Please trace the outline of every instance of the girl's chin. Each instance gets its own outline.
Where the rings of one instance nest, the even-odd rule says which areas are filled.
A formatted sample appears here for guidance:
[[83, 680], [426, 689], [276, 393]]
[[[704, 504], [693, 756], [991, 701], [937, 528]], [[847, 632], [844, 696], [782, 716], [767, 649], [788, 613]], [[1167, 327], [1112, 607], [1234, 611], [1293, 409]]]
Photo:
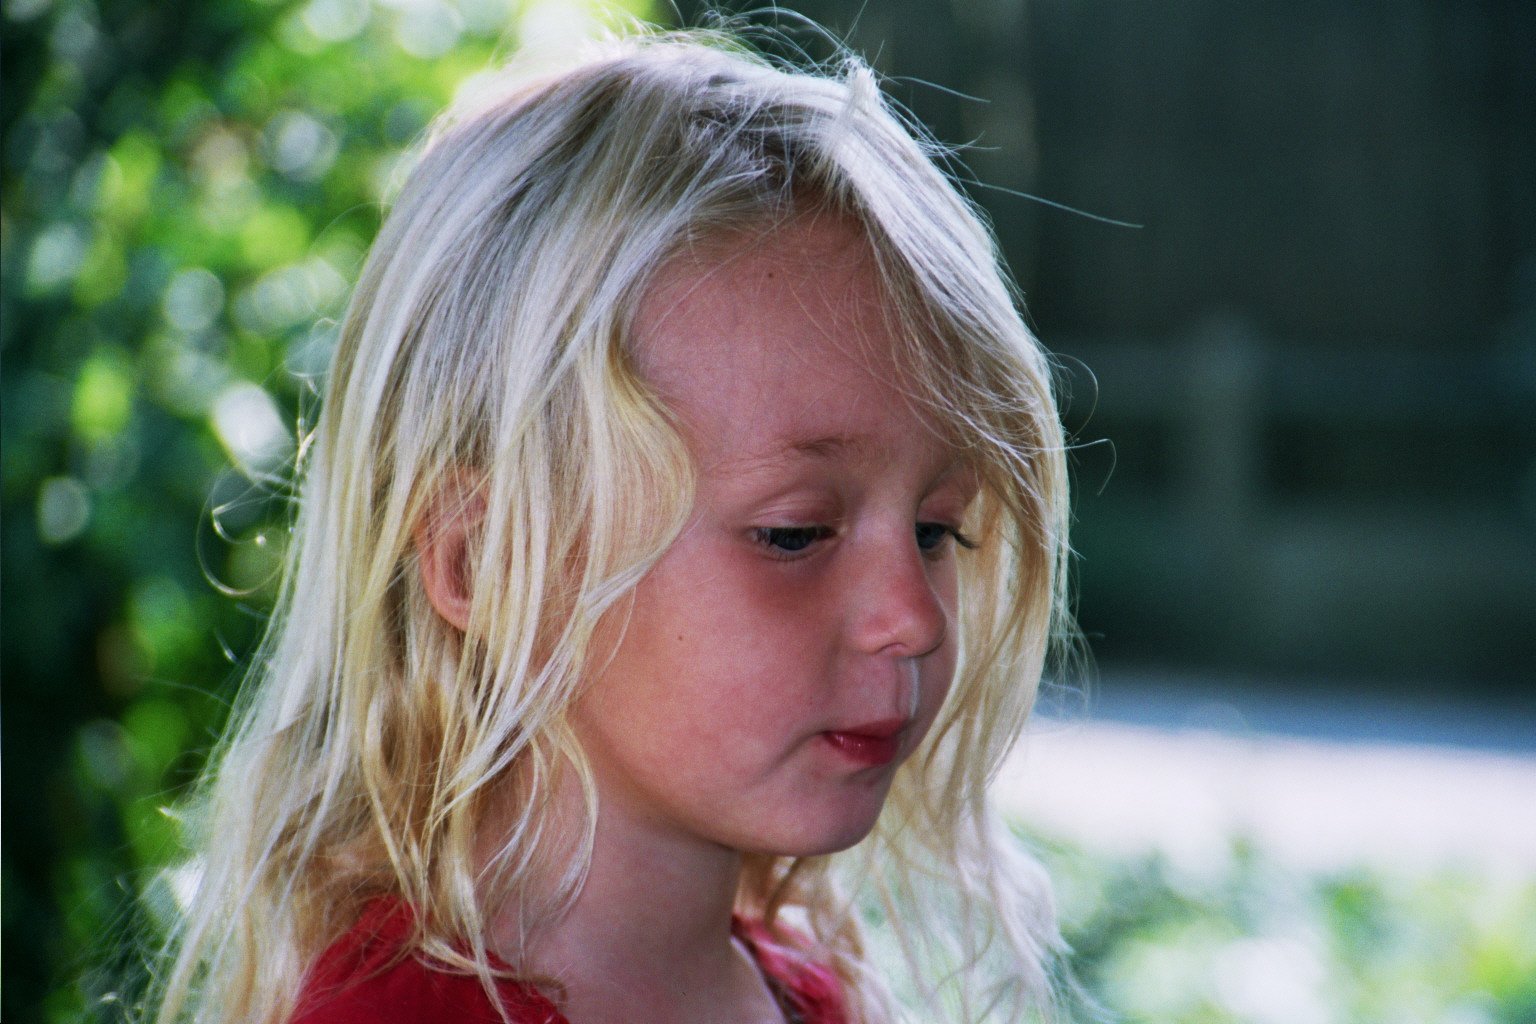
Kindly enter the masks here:
[[765, 836], [742, 852], [781, 857], [808, 857], [829, 855], [851, 848], [864, 840], [873, 830], [878, 820], [880, 807], [876, 807], [873, 813], [866, 812], [826, 823], [797, 822], [793, 830], [777, 836]]

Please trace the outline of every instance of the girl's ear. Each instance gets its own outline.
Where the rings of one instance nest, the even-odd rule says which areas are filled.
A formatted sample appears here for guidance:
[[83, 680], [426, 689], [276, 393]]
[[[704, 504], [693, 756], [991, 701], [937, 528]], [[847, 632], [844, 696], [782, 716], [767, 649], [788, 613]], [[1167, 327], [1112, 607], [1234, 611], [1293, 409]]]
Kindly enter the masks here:
[[473, 591], [473, 538], [484, 515], [485, 499], [468, 474], [453, 474], [439, 489], [430, 502], [427, 512], [412, 534], [417, 551], [419, 572], [428, 600], [439, 615], [462, 633], [467, 627]]

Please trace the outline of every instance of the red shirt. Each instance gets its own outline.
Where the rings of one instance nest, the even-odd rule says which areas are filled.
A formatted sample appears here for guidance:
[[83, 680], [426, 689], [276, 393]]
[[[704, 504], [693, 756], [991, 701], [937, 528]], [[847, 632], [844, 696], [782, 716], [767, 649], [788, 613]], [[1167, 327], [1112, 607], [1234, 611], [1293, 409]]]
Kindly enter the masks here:
[[[413, 925], [409, 908], [395, 901], [377, 900], [368, 907], [357, 924], [322, 954], [304, 986], [291, 1024], [501, 1024], [502, 1020], [477, 977], [434, 968], [420, 954], [401, 954]], [[773, 940], [763, 925], [738, 918], [733, 921], [733, 933], [749, 950], [792, 1024], [848, 1024], [846, 1007], [837, 977], [825, 966], [806, 959], [795, 949]], [[504, 979], [496, 986], [512, 1024], [570, 1024], [552, 1003], [530, 986]]]

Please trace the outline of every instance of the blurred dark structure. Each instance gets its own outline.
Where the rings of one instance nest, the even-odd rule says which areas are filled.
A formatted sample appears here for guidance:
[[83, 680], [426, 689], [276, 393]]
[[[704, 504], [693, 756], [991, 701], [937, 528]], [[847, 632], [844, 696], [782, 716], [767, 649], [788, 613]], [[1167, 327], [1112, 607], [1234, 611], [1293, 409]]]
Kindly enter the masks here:
[[[852, 1], [795, 5], [870, 56], [902, 98], [948, 144], [971, 144], [962, 155], [981, 183], [970, 191], [991, 213], [1042, 339], [1062, 356], [1073, 396], [1069, 419], [1084, 447], [1076, 454], [1082, 622], [1107, 673], [1134, 666], [1328, 686], [1339, 678], [1395, 690], [1454, 688], [1532, 703], [1536, 685], [1536, 6], [1516, 2], [1236, 5], [1207, 0], [1144, 6], [1100, 0], [976, 0], [963, 4]], [[1143, 226], [1121, 228], [1016, 197], [1012, 189]]]

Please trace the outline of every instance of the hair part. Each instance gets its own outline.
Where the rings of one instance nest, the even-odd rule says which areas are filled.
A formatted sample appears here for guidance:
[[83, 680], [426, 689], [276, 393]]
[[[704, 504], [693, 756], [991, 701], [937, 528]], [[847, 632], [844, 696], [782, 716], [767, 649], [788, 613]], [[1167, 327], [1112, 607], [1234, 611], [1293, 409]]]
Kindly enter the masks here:
[[[939, 964], [924, 1019], [980, 1020], [1009, 1006], [1049, 1008], [1049, 964], [1059, 942], [1046, 879], [999, 828], [985, 788], [1024, 725], [1049, 652], [1066, 635], [1066, 451], [1045, 355], [1023, 324], [988, 228], [933, 160], [937, 151], [891, 110], [869, 68], [850, 56], [827, 75], [778, 67], [719, 36], [690, 33], [622, 39], [560, 73], [508, 78], [503, 91], [443, 116], [374, 245], [345, 320], [307, 465], [279, 601], [192, 815], [198, 884], [169, 948], [158, 1018], [276, 1023], [290, 1014], [306, 968], [376, 894], [395, 894], [415, 907], [419, 947], [492, 988], [496, 974], [485, 941], [489, 908], [510, 907], [524, 937], [553, 921], [579, 890], [591, 850], [597, 791], [566, 712], [603, 651], [599, 630], [678, 534], [690, 510], [694, 467], [664, 408], [637, 373], [629, 346], [633, 314], [658, 269], [682, 253], [816, 214], [848, 218], [865, 236], [896, 319], [911, 395], [942, 425], [985, 481], [972, 529], [983, 543], [962, 561], [961, 658], [952, 692], [928, 740], [898, 774], [876, 833], [854, 850], [827, 858], [749, 858], [739, 905], [770, 920], [793, 914], [845, 980], [857, 1022], [894, 1016], [890, 992], [868, 972], [856, 897], [878, 905], [917, 977]], [[418, 539], [440, 516], [474, 507], [462, 570], [472, 583], [463, 632], [433, 611], [418, 573]], [[557, 778], [575, 778], [585, 799], [574, 831], [548, 799]], [[910, 928], [903, 919], [918, 900], [950, 912]]]

